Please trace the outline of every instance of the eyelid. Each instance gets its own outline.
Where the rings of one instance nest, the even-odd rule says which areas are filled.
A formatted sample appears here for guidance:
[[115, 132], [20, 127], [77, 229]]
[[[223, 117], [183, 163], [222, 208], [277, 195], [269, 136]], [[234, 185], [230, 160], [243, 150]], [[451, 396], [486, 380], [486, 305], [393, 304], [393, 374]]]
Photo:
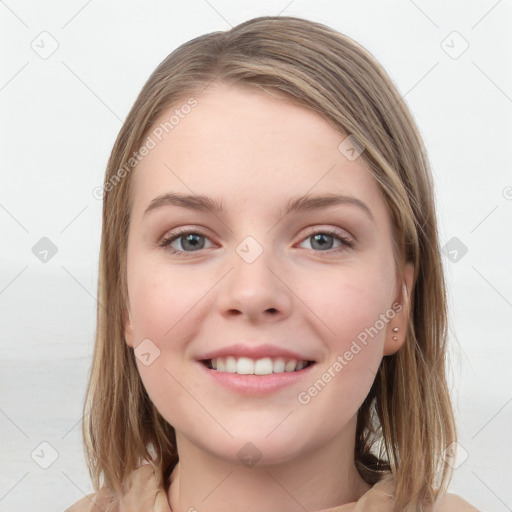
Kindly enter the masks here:
[[340, 240], [341, 244], [337, 248], [333, 248], [325, 251], [316, 251], [312, 249], [311, 250], [315, 255], [319, 255], [321, 257], [327, 257], [335, 255], [338, 253], [353, 249], [356, 243], [354, 238], [344, 230], [340, 228], [330, 227], [323, 227], [320, 225], [309, 227], [306, 235], [301, 237], [300, 243], [304, 243], [308, 239], [317, 234], [323, 234], [331, 236]]
[[306, 228], [307, 232], [306, 237], [311, 236], [318, 233], [326, 233], [334, 235], [338, 237], [350, 240], [355, 242], [355, 238], [345, 229], [333, 226], [317, 224]]
[[[203, 237], [206, 239], [211, 241], [211, 237], [204, 232], [202, 228], [184, 227], [180, 227], [170, 231], [163, 236], [157, 244], [167, 250], [170, 244], [184, 236], [191, 234], [195, 234]], [[186, 251], [174, 250], [178, 253], [187, 253], [192, 254], [200, 251]], [[170, 253], [172, 251], [169, 249]]]
[[[340, 246], [322, 251], [310, 249], [315, 255], [326, 256], [331, 256], [337, 253], [346, 251], [353, 248], [355, 244], [355, 239], [347, 232], [341, 228], [332, 226], [324, 227], [321, 225], [315, 225], [304, 228], [308, 231], [301, 236], [299, 243], [303, 243], [314, 235], [323, 234], [336, 238], [341, 242]], [[209, 248], [201, 248], [196, 251], [184, 251], [170, 247], [172, 243], [184, 236], [192, 234], [198, 235], [210, 241], [211, 243], [211, 238], [206, 234], [202, 228], [186, 227], [180, 227], [170, 231], [159, 240], [158, 245], [172, 254], [181, 256], [186, 254], [193, 255]]]

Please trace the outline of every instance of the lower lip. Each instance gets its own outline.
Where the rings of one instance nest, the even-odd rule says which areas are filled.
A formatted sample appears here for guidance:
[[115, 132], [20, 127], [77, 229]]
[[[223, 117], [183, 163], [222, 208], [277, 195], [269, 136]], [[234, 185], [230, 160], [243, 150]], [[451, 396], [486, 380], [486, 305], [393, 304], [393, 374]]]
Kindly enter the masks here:
[[206, 367], [203, 363], [199, 362], [200, 367], [215, 382], [231, 390], [247, 395], [257, 396], [272, 393], [291, 385], [298, 383], [309, 374], [314, 365], [314, 363], [298, 371], [292, 372], [287, 372], [264, 375], [241, 375], [236, 373], [220, 372]]

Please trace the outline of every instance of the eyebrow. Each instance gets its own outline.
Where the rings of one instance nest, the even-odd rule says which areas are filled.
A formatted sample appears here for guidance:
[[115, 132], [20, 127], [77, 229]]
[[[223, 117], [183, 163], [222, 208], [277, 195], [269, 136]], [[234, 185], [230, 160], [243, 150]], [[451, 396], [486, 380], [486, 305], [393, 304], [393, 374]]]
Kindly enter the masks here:
[[[337, 205], [351, 205], [360, 208], [374, 223], [375, 220], [371, 211], [367, 205], [361, 200], [351, 196], [332, 194], [318, 195], [314, 196], [306, 194], [306, 195], [289, 199], [280, 217], [283, 217], [293, 212], [302, 212], [315, 210]], [[189, 195], [174, 193], [167, 193], [154, 198], [144, 212], [144, 216], [151, 211], [164, 206], [177, 206], [194, 210], [210, 212], [220, 214], [225, 212], [224, 204], [220, 201], [214, 199], [203, 195]]]

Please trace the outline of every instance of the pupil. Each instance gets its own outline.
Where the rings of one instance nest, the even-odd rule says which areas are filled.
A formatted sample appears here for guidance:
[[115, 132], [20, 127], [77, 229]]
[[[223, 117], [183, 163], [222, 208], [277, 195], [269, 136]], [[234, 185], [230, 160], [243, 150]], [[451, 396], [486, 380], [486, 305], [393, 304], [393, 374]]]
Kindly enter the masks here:
[[321, 238], [325, 240], [327, 238], [331, 243], [332, 244], [333, 239], [332, 235], [324, 234], [319, 234], [313, 235], [313, 240], [312, 247], [315, 248], [315, 243], [319, 243], [320, 241], [320, 246], [316, 248], [325, 249], [326, 244], [321, 242]]
[[188, 248], [188, 249], [195, 250], [201, 249], [204, 244], [204, 239], [202, 244], [199, 243], [197, 239], [203, 235], [191, 234], [190, 234], [185, 237], [184, 238], [184, 243], [182, 243], [183, 248], [187, 250], [187, 244], [191, 244]]

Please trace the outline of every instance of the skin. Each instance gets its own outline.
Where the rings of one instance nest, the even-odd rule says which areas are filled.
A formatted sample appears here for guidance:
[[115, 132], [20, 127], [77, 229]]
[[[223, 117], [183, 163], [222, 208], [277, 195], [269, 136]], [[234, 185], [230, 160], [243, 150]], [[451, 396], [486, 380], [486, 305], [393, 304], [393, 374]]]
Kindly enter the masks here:
[[[223, 512], [228, 501], [232, 511], [291, 511], [316, 510], [356, 501], [370, 488], [357, 473], [353, 459], [357, 411], [370, 389], [382, 357], [398, 350], [403, 343], [413, 271], [410, 264], [403, 266], [405, 283], [399, 280], [392, 250], [392, 225], [384, 199], [361, 158], [351, 161], [337, 149], [345, 137], [315, 112], [267, 93], [216, 83], [195, 96], [199, 104], [143, 159], [132, 177], [132, 202], [127, 258], [129, 305], [125, 324], [126, 342], [132, 349], [148, 338], [161, 353], [148, 367], [136, 360], [146, 391], [164, 418], [176, 429], [180, 462], [173, 472], [168, 497], [173, 512], [184, 512], [193, 507], [202, 512]], [[236, 343], [268, 343], [296, 351], [317, 361], [306, 379], [262, 397], [248, 396], [215, 385], [195, 361], [203, 353]], [[361, 331], [373, 325], [396, 302], [403, 307], [306, 405], [297, 401], [298, 394], [308, 390], [351, 345]], [[283, 216], [281, 212], [290, 198], [307, 194], [345, 194], [365, 202], [374, 218], [350, 203]], [[220, 214], [168, 205], [143, 213], [154, 198], [169, 192], [204, 195], [223, 201], [226, 211]], [[205, 247], [194, 252], [183, 238], [175, 240], [171, 247], [188, 253], [176, 256], [158, 243], [180, 226], [207, 236], [196, 239]], [[252, 264], [243, 260], [235, 250], [247, 236], [253, 237], [264, 251]], [[335, 229], [355, 244], [335, 253], [341, 242], [327, 238], [323, 246], [314, 243], [313, 234]], [[250, 441], [262, 457], [253, 467], [243, 466], [236, 453]], [[399, 327], [398, 341], [393, 341], [393, 327]], [[170, 117], [175, 105], [156, 124]]]

